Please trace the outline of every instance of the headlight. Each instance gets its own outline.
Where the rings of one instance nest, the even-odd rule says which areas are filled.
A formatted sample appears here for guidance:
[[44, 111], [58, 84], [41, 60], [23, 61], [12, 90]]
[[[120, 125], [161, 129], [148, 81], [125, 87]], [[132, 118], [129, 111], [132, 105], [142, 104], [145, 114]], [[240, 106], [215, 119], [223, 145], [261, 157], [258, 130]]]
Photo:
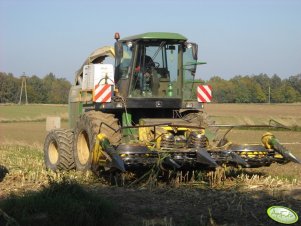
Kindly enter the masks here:
[[185, 107], [188, 108], [193, 108], [193, 103], [189, 102], [185, 104]]

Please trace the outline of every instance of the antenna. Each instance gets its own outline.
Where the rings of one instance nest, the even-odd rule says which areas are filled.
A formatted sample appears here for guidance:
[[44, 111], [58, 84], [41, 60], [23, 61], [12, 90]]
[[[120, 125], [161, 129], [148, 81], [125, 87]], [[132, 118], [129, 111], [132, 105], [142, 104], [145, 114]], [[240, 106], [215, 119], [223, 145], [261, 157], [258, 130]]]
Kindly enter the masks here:
[[23, 89], [24, 88], [25, 93], [25, 97], [26, 103], [24, 104], [28, 104], [27, 92], [26, 81], [26, 77], [24, 71], [23, 74], [21, 77], [21, 88], [19, 102], [18, 104], [21, 104]]

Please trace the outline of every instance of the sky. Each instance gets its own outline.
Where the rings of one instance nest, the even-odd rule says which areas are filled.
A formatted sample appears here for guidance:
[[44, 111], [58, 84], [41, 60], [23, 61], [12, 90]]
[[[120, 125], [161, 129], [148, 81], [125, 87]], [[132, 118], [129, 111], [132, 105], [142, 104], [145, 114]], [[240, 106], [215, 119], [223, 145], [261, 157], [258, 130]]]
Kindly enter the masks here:
[[301, 73], [301, 1], [297, 0], [149, 0], [38, 0], [0, 0], [0, 71], [20, 76], [24, 73], [29, 76], [36, 75], [42, 78], [51, 72], [60, 78], [65, 78], [70, 81], [74, 81], [74, 75], [91, 52], [100, 47], [114, 44], [114, 33], [119, 32], [122, 37], [153, 31], [182, 33], [190, 41], [198, 43], [199, 47], [199, 61], [204, 61], [208, 63], [197, 68], [197, 77], [208, 80], [213, 76], [219, 76], [225, 79], [231, 78], [237, 75], [256, 75], [264, 72], [270, 76], [276, 74], [282, 78], [287, 78]]

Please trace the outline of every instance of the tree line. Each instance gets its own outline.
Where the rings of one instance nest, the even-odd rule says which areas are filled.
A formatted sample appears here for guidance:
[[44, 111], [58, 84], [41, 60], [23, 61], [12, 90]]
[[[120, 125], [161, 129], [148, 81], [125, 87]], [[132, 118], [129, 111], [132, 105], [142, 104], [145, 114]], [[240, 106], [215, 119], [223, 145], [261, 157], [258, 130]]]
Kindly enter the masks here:
[[[236, 76], [228, 80], [226, 80], [218, 76], [211, 77], [208, 81], [200, 80], [196, 80], [195, 83], [208, 84], [212, 86], [213, 102], [220, 103], [288, 103], [301, 102], [301, 74], [298, 74], [285, 79], [282, 79], [276, 74], [270, 77], [266, 74], [258, 74], [260, 75], [244, 76]], [[69, 90], [71, 86], [70, 82], [63, 78], [58, 78], [52, 73], [50, 73], [43, 78], [40, 78], [34, 75], [26, 78], [28, 99], [28, 103], [53, 103], [57, 104], [64, 103], [68, 103], [68, 98]], [[0, 103], [18, 103], [21, 89], [21, 78], [14, 77], [13, 74], [9, 73], [8, 74], [0, 72]], [[22, 101], [25, 97], [23, 90]]]
[[282, 79], [276, 74], [270, 77], [266, 74], [258, 74], [260, 75], [244, 76], [236, 76], [228, 80], [223, 79], [218, 76], [213, 76], [207, 81], [200, 80], [199, 83], [211, 85], [212, 89], [213, 100], [211, 101], [218, 103], [270, 103], [290, 103], [301, 102], [301, 74], [297, 74], [286, 79]]
[[[28, 102], [31, 103], [57, 104], [63, 104], [68, 103], [68, 98], [69, 90], [71, 86], [70, 82], [63, 78], [58, 78], [52, 73], [50, 73], [43, 78], [40, 78], [34, 75], [30, 77], [26, 77], [26, 83]], [[22, 78], [14, 77], [12, 73], [5, 74], [7, 73], [0, 72], [0, 103], [18, 103], [20, 97]], [[22, 102], [25, 103], [25, 89], [23, 88], [22, 98]]]

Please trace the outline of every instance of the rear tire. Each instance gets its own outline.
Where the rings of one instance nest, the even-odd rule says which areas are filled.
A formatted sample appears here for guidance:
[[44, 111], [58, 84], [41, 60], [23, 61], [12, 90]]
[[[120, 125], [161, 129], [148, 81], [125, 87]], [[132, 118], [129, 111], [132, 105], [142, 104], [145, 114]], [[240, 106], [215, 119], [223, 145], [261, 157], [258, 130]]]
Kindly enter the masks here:
[[[96, 137], [100, 132], [106, 135], [112, 145], [118, 145], [121, 140], [121, 135], [120, 131], [117, 131], [120, 127], [117, 120], [113, 114], [108, 114], [98, 111], [100, 112], [93, 111], [89, 111], [82, 115], [81, 115], [76, 127], [74, 135], [73, 153], [74, 157], [75, 165], [77, 170], [83, 171], [91, 169], [92, 153], [96, 141]], [[113, 130], [105, 125], [106, 124], [113, 128]], [[100, 129], [101, 123], [102, 125]]]
[[59, 170], [70, 170], [74, 168], [75, 167], [74, 162], [72, 151], [73, 143], [73, 134], [72, 130], [58, 129], [49, 132], [46, 137], [44, 144], [44, 161], [47, 169], [50, 169], [54, 171]]

